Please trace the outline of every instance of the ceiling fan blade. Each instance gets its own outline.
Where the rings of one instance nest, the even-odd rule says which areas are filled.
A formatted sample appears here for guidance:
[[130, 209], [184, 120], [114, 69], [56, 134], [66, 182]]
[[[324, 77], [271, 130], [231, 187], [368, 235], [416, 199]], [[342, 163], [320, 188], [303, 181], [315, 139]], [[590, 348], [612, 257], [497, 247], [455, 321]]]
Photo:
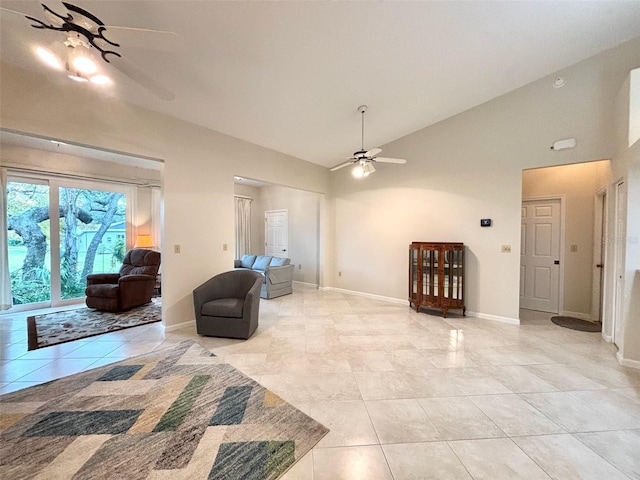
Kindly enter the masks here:
[[14, 23], [20, 23], [20, 25], [28, 25], [29, 20], [27, 18], [28, 14], [4, 8], [5, 7], [0, 7], [0, 20], [9, 22]]
[[392, 158], [382, 157], [376, 157], [374, 160], [377, 162], [384, 163], [405, 164], [408, 162], [404, 159]]
[[180, 35], [174, 32], [162, 31], [145, 29], [111, 26], [106, 26], [103, 34], [106, 39], [119, 45], [123, 48], [134, 48], [173, 53], [180, 53], [187, 51], [185, 39]]
[[382, 149], [378, 148], [373, 148], [365, 153], [365, 156], [368, 157], [372, 157], [376, 155], [381, 152], [382, 152]]
[[344, 163], [334, 167], [329, 170], [332, 172], [342, 168], [352, 164], [354, 163], [353, 161], [349, 161], [349, 162]]
[[113, 55], [109, 57], [109, 63], [121, 72], [139, 84], [152, 92], [160, 98], [169, 101], [175, 98], [174, 94], [166, 88], [123, 57], [113, 56]]

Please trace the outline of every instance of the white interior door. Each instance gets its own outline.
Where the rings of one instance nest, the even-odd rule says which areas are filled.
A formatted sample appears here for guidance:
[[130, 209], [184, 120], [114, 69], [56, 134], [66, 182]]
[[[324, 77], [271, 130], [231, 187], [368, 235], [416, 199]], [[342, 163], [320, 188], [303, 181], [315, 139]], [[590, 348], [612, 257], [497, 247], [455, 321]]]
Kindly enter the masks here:
[[288, 257], [288, 210], [274, 210], [265, 212], [265, 255], [283, 258]]
[[612, 330], [613, 336], [612, 342], [621, 348], [622, 332], [622, 300], [624, 288], [623, 274], [624, 270], [624, 265], [626, 229], [626, 201], [627, 197], [626, 184], [620, 181], [616, 186], [615, 193], [615, 216], [614, 223], [615, 227], [614, 250], [614, 291], [613, 326]]
[[520, 308], [530, 309], [554, 313], [559, 312], [560, 244], [560, 200], [556, 199], [549, 200], [538, 200], [524, 201], [522, 207], [520, 301]]

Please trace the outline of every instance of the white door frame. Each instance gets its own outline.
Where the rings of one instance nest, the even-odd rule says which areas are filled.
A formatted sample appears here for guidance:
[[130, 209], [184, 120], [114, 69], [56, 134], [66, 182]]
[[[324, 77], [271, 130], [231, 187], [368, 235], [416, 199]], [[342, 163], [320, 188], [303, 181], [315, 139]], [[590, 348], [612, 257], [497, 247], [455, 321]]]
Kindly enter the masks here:
[[[565, 258], [564, 254], [565, 246], [565, 207], [566, 195], [557, 195], [555, 196], [541, 196], [523, 197], [521, 201], [521, 205], [525, 202], [551, 200], [558, 200], [560, 204], [560, 235], [559, 258], [560, 263], [559, 267], [558, 296], [558, 308], [559, 314], [564, 314], [564, 283], [565, 271], [564, 267], [565, 263]], [[522, 237], [520, 240], [522, 245]]]
[[613, 263], [612, 268], [613, 290], [611, 299], [613, 304], [611, 319], [611, 340], [621, 351], [623, 346], [622, 317], [621, 301], [624, 291], [624, 270], [623, 265], [625, 253], [625, 237], [626, 233], [624, 229], [626, 218], [622, 213], [621, 207], [622, 205], [626, 211], [627, 189], [626, 179], [618, 179], [614, 184], [613, 250], [612, 255]]
[[593, 321], [600, 321], [603, 325], [603, 337], [605, 332], [604, 323], [604, 314], [606, 306], [604, 293], [605, 283], [605, 267], [607, 264], [607, 252], [605, 239], [607, 235], [607, 188], [603, 187], [594, 194], [594, 217], [593, 240], [592, 290], [592, 303], [591, 316]]

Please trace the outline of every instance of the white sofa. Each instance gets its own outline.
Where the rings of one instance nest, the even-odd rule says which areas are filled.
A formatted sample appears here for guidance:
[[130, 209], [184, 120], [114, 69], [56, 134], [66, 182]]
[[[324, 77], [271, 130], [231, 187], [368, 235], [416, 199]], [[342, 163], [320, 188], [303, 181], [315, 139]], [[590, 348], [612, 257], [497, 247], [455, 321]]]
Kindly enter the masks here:
[[264, 281], [261, 291], [261, 298], [269, 299], [293, 293], [292, 292], [292, 287], [294, 267], [291, 263], [289, 258], [281, 258], [262, 255], [245, 255], [240, 259], [234, 260], [234, 269], [248, 269], [259, 272], [264, 276]]

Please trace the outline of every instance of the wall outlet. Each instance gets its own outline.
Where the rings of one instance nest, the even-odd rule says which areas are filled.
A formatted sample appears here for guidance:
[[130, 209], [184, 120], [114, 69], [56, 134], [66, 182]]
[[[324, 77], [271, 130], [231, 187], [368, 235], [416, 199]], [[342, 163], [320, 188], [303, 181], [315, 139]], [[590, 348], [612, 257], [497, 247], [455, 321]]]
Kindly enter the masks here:
[[179, 244], [175, 244], [173, 250], [174, 248], [174, 253], [180, 253], [180, 246]]
[[341, 277], [342, 276], [342, 272], [340, 271], [338, 271], [338, 277]]
[[570, 251], [573, 252], [577, 252], [578, 250], [578, 245], [576, 244], [571, 244], [570, 247]]
[[502, 245], [501, 248], [501, 253], [511, 253], [511, 245]]
[[228, 249], [228, 244], [224, 243], [222, 246], [223, 251], [227, 251]]

